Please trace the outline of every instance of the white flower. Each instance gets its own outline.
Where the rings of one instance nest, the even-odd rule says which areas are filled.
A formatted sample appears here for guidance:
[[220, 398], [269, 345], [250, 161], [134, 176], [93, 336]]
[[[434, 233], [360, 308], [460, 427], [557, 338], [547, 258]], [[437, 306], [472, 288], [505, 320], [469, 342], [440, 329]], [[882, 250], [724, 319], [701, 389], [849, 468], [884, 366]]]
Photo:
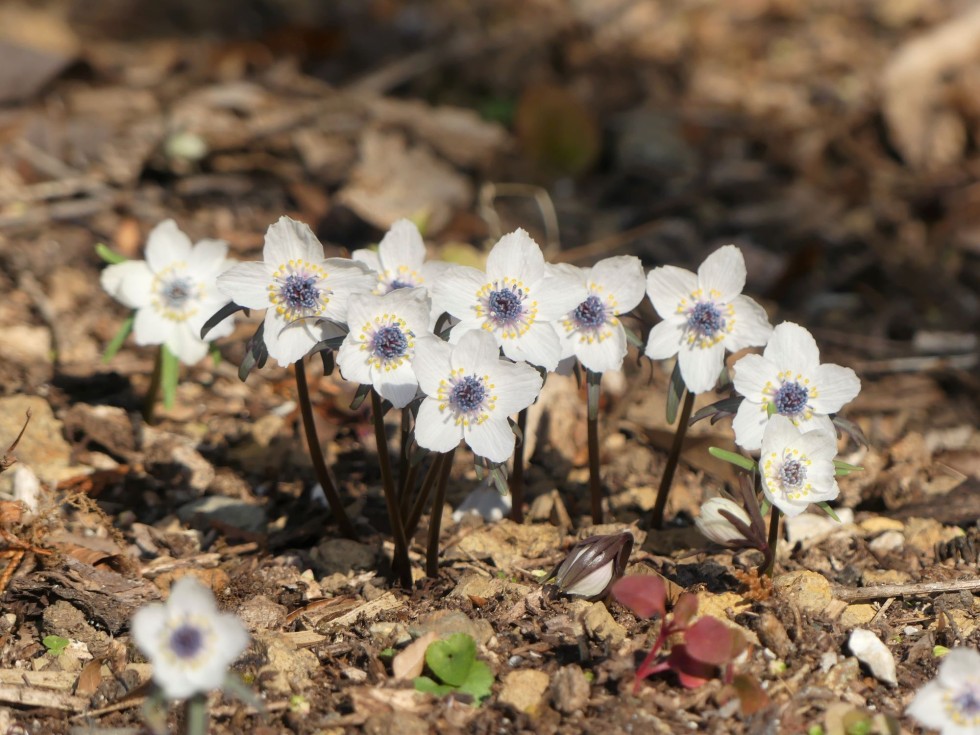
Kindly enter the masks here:
[[361, 262], [376, 274], [377, 281], [374, 287], [374, 293], [382, 295], [401, 288], [431, 287], [439, 273], [449, 265], [438, 261], [425, 262], [426, 250], [422, 237], [416, 225], [407, 219], [399, 219], [392, 226], [379, 243], [377, 252], [367, 249], [359, 249], [354, 251], [351, 256], [353, 260]]
[[777, 414], [787, 417], [803, 431], [818, 429], [836, 437], [836, 432], [828, 414], [836, 412], [860, 392], [860, 382], [853, 370], [833, 364], [820, 364], [818, 348], [811, 334], [795, 323], [785, 322], [777, 325], [762, 355], [748, 354], [734, 365], [733, 387], [744, 397], [733, 422], [737, 444], [748, 450], [758, 449], [762, 440], [763, 431], [769, 419], [768, 404], [772, 404]]
[[470, 330], [481, 329], [491, 333], [507, 357], [554, 370], [561, 356], [561, 347], [558, 336], [552, 324], [589, 296], [582, 282], [566, 272], [555, 270], [546, 273], [544, 258], [540, 248], [524, 230], [520, 229], [501, 238], [488, 255], [485, 273], [471, 267], [453, 266], [445, 271], [432, 289], [434, 306], [461, 320], [450, 332], [450, 342], [455, 343]]
[[249, 636], [243, 624], [234, 614], [218, 613], [212, 592], [191, 576], [185, 576], [173, 584], [167, 603], [150, 604], [137, 611], [131, 622], [131, 633], [136, 646], [153, 664], [153, 678], [168, 699], [184, 699], [222, 686], [228, 666], [247, 648]]
[[392, 291], [382, 296], [371, 294], [355, 294], [350, 297], [348, 311], [350, 331], [338, 350], [337, 363], [345, 379], [367, 385], [373, 385], [379, 394], [397, 408], [402, 408], [415, 397], [419, 384], [411, 365], [415, 353], [417, 337], [426, 336], [431, 304], [423, 288], [407, 288]]
[[724, 511], [741, 521], [747, 526], [751, 526], [751, 519], [741, 505], [730, 499], [722, 497], [712, 497], [700, 506], [700, 516], [695, 519], [695, 524], [701, 534], [711, 541], [723, 545], [746, 540], [744, 534], [736, 528], [729, 519], [720, 513]]
[[218, 289], [237, 304], [250, 309], [268, 308], [264, 324], [264, 340], [270, 356], [276, 359], [280, 365], [289, 365], [304, 357], [320, 340], [320, 330], [315, 328], [315, 319], [327, 319], [342, 323], [346, 321], [348, 297], [353, 293], [369, 292], [374, 279], [363, 265], [343, 258], [324, 258], [323, 246], [307, 225], [282, 216], [278, 222], [270, 226], [265, 237], [262, 262], [241, 263], [218, 278]]
[[454, 347], [433, 336], [417, 339], [415, 359], [413, 365], [421, 389], [427, 396], [420, 406], [416, 421], [415, 438], [419, 445], [432, 451], [447, 452], [455, 448], [461, 439], [478, 455], [495, 462], [503, 462], [511, 456], [516, 441], [507, 418], [533, 403], [541, 388], [542, 378], [534, 368], [522, 363], [516, 364], [499, 358], [499, 350], [492, 336], [480, 330], [467, 332]]
[[627, 343], [625, 330], [618, 316], [635, 308], [643, 298], [645, 290], [645, 275], [640, 260], [633, 256], [616, 256], [600, 261], [590, 268], [562, 267], [566, 272], [574, 273], [587, 289], [588, 296], [555, 325], [561, 341], [563, 359], [574, 355], [585, 368], [597, 374], [619, 370], [627, 353]]
[[942, 735], [977, 735], [980, 731], [980, 653], [971, 648], [957, 648], [948, 652], [943, 658], [936, 678], [921, 688], [906, 711], [926, 728], [939, 730]]
[[662, 319], [650, 332], [645, 353], [650, 359], [664, 359], [677, 355], [683, 380], [688, 390], [695, 394], [709, 391], [714, 387], [722, 369], [726, 350], [734, 352], [746, 347], [764, 345], [772, 330], [764, 310], [753, 300], [741, 294], [746, 278], [746, 270], [741, 250], [729, 244], [709, 255], [700, 266], [697, 274], [674, 266], [664, 266], [653, 269], [647, 276], [647, 292], [655, 309]]
[[802, 433], [786, 416], [774, 415], [766, 425], [762, 441], [759, 464], [764, 494], [771, 503], [788, 516], [797, 516], [811, 503], [818, 503], [836, 498], [839, 493], [833, 462], [836, 452], [836, 438], [818, 430]]
[[171, 218], [160, 223], [150, 232], [145, 250], [146, 261], [128, 261], [107, 266], [101, 274], [101, 285], [106, 292], [126, 306], [136, 310], [133, 332], [136, 343], [140, 345], [164, 345], [185, 364], [197, 363], [207, 354], [209, 341], [231, 334], [234, 328], [233, 320], [227, 320], [213, 328], [207, 340], [200, 339], [200, 331], [207, 319], [229, 301], [216, 287], [216, 278], [234, 262], [226, 260], [227, 244], [218, 240], [203, 240], [194, 245]]

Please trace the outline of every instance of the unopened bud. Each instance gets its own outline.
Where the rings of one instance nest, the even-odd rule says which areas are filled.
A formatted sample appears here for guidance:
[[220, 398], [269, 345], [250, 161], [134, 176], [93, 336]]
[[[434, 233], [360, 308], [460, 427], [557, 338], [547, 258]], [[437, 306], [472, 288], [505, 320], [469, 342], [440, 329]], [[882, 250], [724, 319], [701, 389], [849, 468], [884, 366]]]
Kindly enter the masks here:
[[590, 599], [598, 599], [605, 596], [612, 584], [622, 576], [634, 543], [633, 535], [627, 531], [615, 534], [588, 537], [574, 545], [566, 557], [551, 573], [545, 581], [552, 581], [564, 594], [584, 597]]
[[695, 523], [700, 533], [713, 542], [725, 546], [740, 546], [747, 540], [745, 534], [735, 526], [727, 515], [739, 520], [747, 527], [751, 527], [751, 519], [744, 509], [737, 503], [727, 498], [721, 497], [716, 497], [710, 499], [701, 505], [699, 517], [695, 519]]

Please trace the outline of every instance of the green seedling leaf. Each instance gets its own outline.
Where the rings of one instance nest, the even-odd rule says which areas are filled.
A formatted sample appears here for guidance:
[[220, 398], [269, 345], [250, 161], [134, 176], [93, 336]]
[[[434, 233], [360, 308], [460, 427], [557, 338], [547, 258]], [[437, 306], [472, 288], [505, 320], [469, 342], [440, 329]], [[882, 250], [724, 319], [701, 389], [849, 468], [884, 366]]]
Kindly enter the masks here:
[[106, 348], [102, 358], [103, 363], [107, 363], [119, 350], [133, 329], [135, 318], [135, 313], [131, 313], [124, 321], [115, 335], [109, 343]]
[[127, 258], [115, 252], [103, 243], [96, 243], [95, 248], [96, 254], [105, 262], [108, 264], [116, 264], [126, 262]]
[[709, 447], [708, 450], [711, 455], [735, 465], [750, 472], [755, 471], [757, 466], [754, 460], [739, 454], [716, 447]]
[[431, 670], [443, 683], [459, 687], [465, 682], [476, 659], [476, 642], [471, 636], [461, 633], [457, 633], [442, 640], [433, 642], [427, 649], [425, 659], [427, 664]]
[[940, 645], [935, 645], [932, 652], [934, 657], [939, 658], [948, 654], [950, 650], [948, 647]]
[[835, 521], [841, 523], [840, 519], [826, 501], [817, 503], [819, 508]]
[[443, 684], [439, 684], [429, 677], [425, 676], [415, 677], [413, 681], [414, 688], [418, 691], [425, 693], [429, 693], [439, 697], [445, 696], [457, 690], [457, 688]]
[[62, 654], [70, 643], [70, 640], [56, 635], [47, 635], [42, 639], [42, 643], [48, 651], [49, 654], [56, 657]]
[[161, 367], [161, 382], [162, 400], [164, 407], [168, 410], [172, 408], [175, 402], [176, 391], [179, 378], [179, 358], [165, 345], [160, 346], [162, 360]]
[[477, 660], [472, 665], [466, 680], [459, 688], [459, 691], [471, 695], [478, 702], [491, 694], [494, 677], [487, 663]]
[[838, 476], [846, 476], [855, 471], [863, 471], [864, 468], [860, 466], [855, 466], [839, 460], [834, 460], [833, 462], [835, 469], [835, 474]]

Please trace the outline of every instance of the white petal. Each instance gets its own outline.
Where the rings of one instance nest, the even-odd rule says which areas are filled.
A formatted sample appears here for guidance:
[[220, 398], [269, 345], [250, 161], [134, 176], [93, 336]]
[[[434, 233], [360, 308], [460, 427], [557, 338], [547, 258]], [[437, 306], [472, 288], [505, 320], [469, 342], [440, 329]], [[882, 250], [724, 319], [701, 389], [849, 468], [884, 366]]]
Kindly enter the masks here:
[[690, 300], [691, 295], [697, 288], [697, 276], [690, 271], [673, 266], [662, 266], [652, 270], [647, 276], [647, 294], [659, 316], [665, 320], [676, 315], [682, 300]]
[[719, 344], [705, 349], [683, 347], [678, 353], [681, 375], [688, 390], [696, 394], [707, 392], [713, 390], [720, 376], [724, 361], [724, 347]]
[[367, 249], [357, 249], [351, 255], [351, 259], [356, 262], [360, 262], [372, 271], [379, 274], [382, 269], [379, 254], [373, 250]]
[[964, 681], [975, 678], [980, 672], [980, 652], [971, 648], [954, 648], [944, 655], [941, 661], [936, 681], [947, 687], [957, 689], [961, 687]]
[[767, 422], [764, 432], [762, 442], [762, 456], [769, 455], [772, 451], [781, 456], [784, 448], [799, 439], [800, 432], [789, 418], [775, 413]]
[[733, 420], [733, 427], [736, 443], [745, 450], [752, 451], [760, 449], [762, 442], [763, 434], [769, 418], [765, 407], [759, 404], [750, 402], [746, 400], [741, 403]]
[[490, 367], [496, 365], [499, 360], [499, 349], [493, 336], [484, 330], [473, 330], [464, 334], [454, 348], [450, 360], [451, 368], [468, 372], [483, 373]]
[[434, 307], [462, 320], [475, 317], [477, 302], [477, 293], [487, 281], [487, 275], [474, 268], [456, 265], [446, 269], [441, 278], [430, 288]]
[[653, 326], [649, 334], [645, 352], [646, 357], [654, 360], [671, 358], [678, 353], [683, 337], [683, 328], [685, 324], [684, 320], [673, 318], [667, 318]]
[[290, 260], [300, 259], [313, 263], [319, 264], [324, 258], [323, 246], [307, 224], [282, 216], [278, 221], [269, 227], [265, 236], [265, 242], [263, 250], [263, 260], [274, 269]]
[[490, 280], [506, 277], [517, 278], [529, 285], [541, 279], [544, 274], [544, 257], [538, 244], [521, 228], [511, 233], [504, 235], [493, 247], [487, 257], [486, 272]]
[[238, 305], [251, 309], [259, 309], [266, 308], [270, 305], [269, 288], [273, 281], [269, 266], [261, 262], [245, 262], [237, 265], [218, 276], [217, 281], [217, 287], [219, 292]]
[[377, 391], [382, 397], [391, 402], [395, 408], [403, 408], [415, 398], [419, 388], [417, 379], [410, 363], [406, 362], [400, 366], [380, 375], [375, 384]]
[[438, 392], [440, 381], [447, 379], [451, 370], [450, 362], [453, 347], [437, 337], [423, 337], [416, 341], [415, 355], [412, 366], [421, 388], [428, 396], [435, 396]]
[[572, 338], [575, 342], [575, 352], [583, 366], [595, 373], [603, 373], [620, 370], [628, 351], [624, 328], [620, 323], [609, 327], [610, 335], [601, 341], [596, 340], [591, 342], [578, 341], [580, 337], [573, 333]]
[[425, 399], [420, 406], [415, 426], [415, 438], [419, 446], [437, 452], [447, 452], [457, 447], [463, 435], [463, 430], [461, 426], [455, 424], [452, 411], [447, 410], [440, 412], [438, 400], [430, 397]]
[[384, 308], [381, 296], [374, 294], [352, 294], [348, 302], [347, 320], [351, 333], [358, 332], [382, 312]]
[[536, 322], [521, 336], [504, 340], [501, 345], [505, 355], [511, 359], [517, 361], [523, 360], [533, 365], [539, 366], [549, 371], [554, 371], [561, 357], [561, 346], [557, 335], [553, 327], [548, 323]]
[[361, 349], [363, 343], [352, 332], [343, 342], [337, 352], [336, 361], [344, 379], [350, 382], [361, 384], [373, 384], [373, 379], [372, 371], [367, 360], [368, 351]]
[[641, 261], [636, 256], [615, 256], [599, 261], [589, 272], [587, 281], [595, 283], [613, 295], [617, 302], [616, 315], [631, 311], [639, 304], [645, 295], [646, 281]]
[[734, 326], [731, 333], [725, 336], [724, 345], [729, 351], [735, 352], [748, 347], [756, 347], [766, 345], [770, 338], [773, 330], [765, 310], [752, 299], [746, 296], [737, 296], [730, 303], [734, 310]]
[[172, 614], [180, 614], [199, 615], [203, 617], [212, 617], [216, 612], [216, 603], [212, 591], [193, 576], [185, 575], [177, 580], [171, 587], [167, 603], [167, 609]]
[[515, 436], [507, 420], [497, 420], [492, 418], [479, 424], [471, 424], [464, 432], [464, 440], [476, 455], [483, 457], [493, 462], [504, 462], [513, 454], [515, 443]]
[[818, 366], [812, 374], [812, 379], [817, 390], [817, 396], [811, 399], [809, 403], [815, 411], [822, 413], [835, 413], [859, 394], [861, 385], [856, 373], [852, 369], [833, 364], [824, 364]]
[[136, 309], [149, 305], [152, 297], [152, 286], [154, 277], [145, 261], [129, 261], [107, 266], [101, 273], [100, 282], [103, 289], [111, 296], [127, 307]]
[[564, 316], [588, 298], [589, 293], [585, 286], [580, 279], [564, 273], [558, 273], [546, 277], [530, 288], [529, 297], [538, 302], [538, 318], [542, 321], [554, 321]]
[[[204, 300], [200, 302], [198, 312], [188, 318], [186, 324], [199, 339], [201, 330], [205, 322], [209, 319], [228, 303], [227, 299], [218, 297], [218, 299]], [[210, 330], [205, 341], [210, 342], [231, 335], [235, 328], [235, 315], [231, 315], [222, 321]]]
[[524, 363], [518, 363], [510, 364], [505, 361], [499, 361], [487, 371], [497, 399], [495, 411], [504, 416], [513, 415], [531, 405], [536, 399], [541, 389], [543, 382], [541, 375], [535, 369]]
[[225, 267], [228, 249], [227, 243], [221, 240], [213, 239], [205, 239], [195, 244], [189, 254], [188, 263], [189, 269], [201, 278], [209, 278], [221, 272]]
[[808, 377], [812, 376], [819, 364], [819, 351], [814, 339], [808, 330], [792, 322], [783, 322], [775, 327], [764, 352], [764, 356], [782, 369], [801, 374]]
[[707, 296], [716, 291], [720, 300], [728, 303], [741, 293], [744, 287], [746, 278], [746, 269], [743, 255], [735, 245], [728, 245], [718, 249], [707, 257], [702, 263], [698, 271], [698, 284]]
[[172, 263], [176, 261], [189, 262], [192, 245], [190, 239], [179, 228], [173, 219], [167, 219], [154, 227], [149, 234], [145, 251], [146, 260], [153, 274], [159, 273]]
[[484, 321], [481, 319], [466, 319], [460, 321], [452, 327], [447, 338], [451, 344], [457, 344], [463, 335], [471, 331], [485, 331], [483, 328]]
[[[943, 735], [947, 735], [949, 726], [953, 724], [946, 712], [945, 704], [945, 697], [946, 691], [940, 683], [934, 680], [921, 687], [916, 694], [912, 702], [906, 710], [907, 714], [911, 716], [922, 725], [931, 729], [942, 730]], [[954, 652], [950, 651], [947, 657]]]
[[384, 236], [378, 247], [379, 258], [383, 269], [388, 270], [396, 270], [400, 266], [405, 266], [413, 270], [419, 270], [425, 258], [426, 253], [425, 246], [417, 226], [412, 222], [406, 219], [400, 219], [395, 222]]
[[165, 345], [178, 357], [181, 362], [187, 365], [194, 365], [207, 355], [209, 347], [208, 342], [202, 341], [192, 328], [189, 323], [185, 322], [176, 325]]
[[831, 440], [834, 450], [833, 454], [836, 454], [836, 430], [831, 420], [827, 415], [814, 413], [809, 419], [801, 418], [795, 418], [794, 422], [800, 432], [813, 432], [825, 435]]
[[319, 341], [319, 336], [313, 329], [310, 323], [303, 321], [288, 324], [271, 308], [266, 314], [265, 323], [264, 340], [270, 357], [274, 358], [282, 366], [288, 366], [303, 358]]
[[215, 648], [221, 653], [222, 669], [226, 667], [241, 655], [249, 644], [249, 635], [241, 620], [235, 615], [227, 613], [222, 613], [217, 616], [215, 629], [218, 634], [218, 642]]
[[149, 658], [154, 658], [158, 652], [160, 637], [168, 621], [168, 614], [166, 606], [161, 603], [152, 603], [138, 609], [131, 620], [130, 629], [132, 640], [140, 651]]
[[415, 332], [417, 336], [421, 336], [427, 331], [431, 307], [431, 300], [426, 289], [422, 288], [401, 288], [386, 294], [382, 303], [385, 309], [396, 314], [404, 320], [409, 329]]
[[167, 341], [175, 328], [175, 323], [165, 318], [151, 306], [147, 306], [138, 310], [135, 317], [133, 332], [135, 342], [139, 345], [158, 345]]
[[152, 679], [163, 690], [165, 697], [169, 700], [181, 700], [186, 699], [202, 691], [194, 677], [193, 672], [183, 665], [177, 659], [166, 656], [158, 656], [152, 661], [153, 665]]
[[763, 394], [763, 390], [768, 386], [777, 385], [778, 379], [779, 367], [760, 355], [748, 354], [739, 359], [733, 366], [733, 385], [736, 391], [750, 402], [757, 404], [768, 401], [768, 397]]
[[791, 444], [801, 451], [803, 455], [814, 461], [821, 460], [830, 463], [837, 454], [837, 442], [835, 436], [822, 430], [804, 430], [801, 436]]

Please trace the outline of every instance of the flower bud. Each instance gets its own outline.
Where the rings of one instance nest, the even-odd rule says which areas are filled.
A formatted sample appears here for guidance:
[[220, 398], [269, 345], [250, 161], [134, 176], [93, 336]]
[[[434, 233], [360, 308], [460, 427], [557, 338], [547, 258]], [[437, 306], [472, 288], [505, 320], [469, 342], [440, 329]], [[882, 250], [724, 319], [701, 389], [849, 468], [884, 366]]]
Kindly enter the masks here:
[[721, 497], [713, 497], [700, 506], [700, 516], [694, 520], [700, 533], [713, 542], [725, 546], [742, 546], [747, 539], [745, 535], [726, 515], [732, 516], [747, 527], [751, 527], [751, 519], [744, 509], [737, 503], [727, 498]]
[[567, 556], [551, 573], [545, 581], [552, 581], [563, 594], [579, 596], [594, 600], [605, 596], [612, 584], [622, 576], [634, 543], [633, 535], [627, 531], [621, 533], [589, 537], [574, 545]]

